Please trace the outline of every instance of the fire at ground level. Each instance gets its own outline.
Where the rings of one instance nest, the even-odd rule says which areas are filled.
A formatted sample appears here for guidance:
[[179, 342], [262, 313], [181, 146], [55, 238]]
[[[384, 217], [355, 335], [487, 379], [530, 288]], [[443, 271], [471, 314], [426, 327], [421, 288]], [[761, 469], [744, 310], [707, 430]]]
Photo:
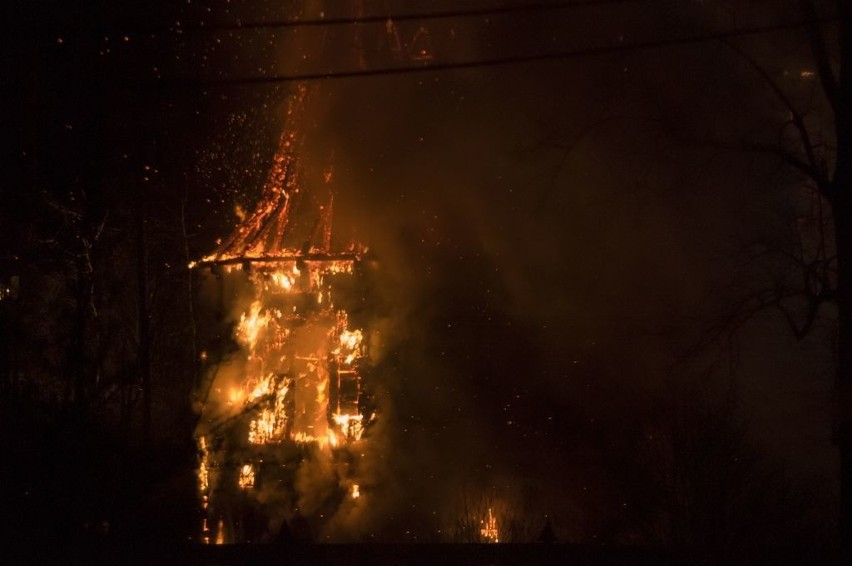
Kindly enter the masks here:
[[564, 564], [587, 565], [628, 563], [633, 564], [684, 564], [709, 563], [746, 564], [849, 564], [849, 557], [836, 548], [729, 548], [706, 551], [635, 546], [617, 546], [532, 543], [528, 544], [301, 544], [233, 545], [217, 546], [193, 544], [178, 546], [148, 546], [111, 544], [100, 542], [77, 543], [73, 548], [33, 547], [26, 553], [19, 549], [17, 556], [34, 561], [73, 556], [82, 563], [112, 563], [135, 564], [166, 563], [195, 564], [278, 564], [286, 565], [367, 564], [374, 566], [406, 564], [410, 566], [442, 564], [448, 566], [560, 565]]

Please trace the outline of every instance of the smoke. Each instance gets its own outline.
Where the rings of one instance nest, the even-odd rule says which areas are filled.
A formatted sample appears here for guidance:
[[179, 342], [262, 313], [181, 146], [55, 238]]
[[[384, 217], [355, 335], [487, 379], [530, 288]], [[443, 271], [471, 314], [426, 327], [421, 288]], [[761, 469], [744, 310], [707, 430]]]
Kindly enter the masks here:
[[[761, 128], [779, 113], [759, 95], [750, 70], [735, 64], [723, 45], [699, 46], [486, 70], [334, 80], [313, 85], [303, 159], [308, 190], [322, 188], [324, 173], [333, 171], [336, 242], [360, 241], [370, 246], [367, 287], [349, 312], [359, 311], [368, 340], [370, 391], [377, 415], [355, 460], [313, 451], [292, 474], [296, 492], [286, 498], [272, 486], [260, 486], [256, 494], [275, 526], [299, 513], [324, 518], [315, 524], [316, 535], [334, 540], [447, 540], [465, 499], [491, 503], [503, 516], [522, 515], [543, 524], [547, 514], [565, 539], [584, 539], [617, 513], [618, 496], [607, 476], [607, 450], [644, 412], [639, 403], [666, 391], [674, 362], [700, 331], [690, 316], [724, 299], [718, 291], [735, 265], [731, 251], [745, 239], [767, 234], [768, 191], [778, 180], [772, 159], [715, 154], [683, 143], [677, 135], [714, 139]], [[665, 12], [627, 6], [606, 18], [597, 10], [577, 11], [564, 20], [541, 15], [519, 22], [508, 18], [428, 24], [436, 59], [443, 61], [579, 47], [632, 30], [628, 41], [657, 36], [677, 23], [677, 29], [728, 24], [733, 16], [718, 7]], [[276, 73], [358, 68], [350, 27], [322, 31], [296, 29], [269, 57]], [[239, 132], [284, 128], [283, 90], [268, 91], [264, 111], [250, 114], [257, 95], [243, 95]], [[361, 40], [370, 65], [393, 65], [383, 26], [361, 26]], [[243, 291], [224, 289], [216, 300], [229, 303], [222, 318], [235, 323], [251, 301]], [[216, 386], [225, 391], [243, 368], [227, 355], [216, 370]], [[314, 2], [300, 14], [304, 18], [347, 16], [337, 4]], [[231, 188], [246, 203], [258, 177], [247, 174]], [[387, 7], [367, 1], [367, 14], [410, 10], [409, 3], [393, 2]], [[273, 141], [247, 161], [252, 172], [268, 164]], [[352, 486], [347, 477], [358, 477], [361, 498], [346, 498]], [[419, 26], [398, 25], [403, 41], [411, 39]], [[218, 347], [227, 353], [229, 337], [222, 337]]]

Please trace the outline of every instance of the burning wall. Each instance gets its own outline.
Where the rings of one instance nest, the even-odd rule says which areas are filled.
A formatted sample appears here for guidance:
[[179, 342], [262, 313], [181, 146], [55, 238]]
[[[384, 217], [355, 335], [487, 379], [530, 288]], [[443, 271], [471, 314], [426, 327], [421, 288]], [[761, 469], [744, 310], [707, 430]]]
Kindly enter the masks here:
[[[216, 251], [190, 267], [209, 268], [221, 284], [240, 290], [231, 296], [240, 312], [231, 329], [238, 351], [221, 365], [215, 366], [199, 394], [201, 418], [197, 434], [199, 454], [199, 489], [204, 514], [201, 537], [204, 542], [235, 542], [268, 540], [290, 528], [282, 525], [285, 521], [322, 527], [340, 508], [363, 504], [363, 490], [358, 478], [358, 446], [365, 441], [373, 412], [362, 399], [367, 351], [364, 322], [353, 318], [344, 306], [358, 281], [366, 248], [354, 243], [341, 250], [332, 248], [332, 200], [330, 187], [322, 187], [329, 196], [321, 201], [305, 191], [299, 156], [301, 133], [298, 128], [305, 110], [307, 88], [298, 88], [288, 104], [288, 123], [256, 209]], [[330, 185], [333, 175], [325, 174], [322, 183]]]

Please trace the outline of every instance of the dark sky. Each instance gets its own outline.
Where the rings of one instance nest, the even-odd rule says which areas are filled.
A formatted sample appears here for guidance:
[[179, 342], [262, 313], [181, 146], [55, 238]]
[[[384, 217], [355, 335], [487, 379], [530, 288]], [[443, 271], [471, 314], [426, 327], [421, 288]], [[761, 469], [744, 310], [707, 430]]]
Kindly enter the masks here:
[[[615, 471], [621, 458], [637, 462], [635, 434], [658, 425], [668, 406], [700, 392], [713, 402], [732, 392], [754, 449], [823, 502], [836, 491], [830, 432], [831, 311], [806, 341], [796, 343], [774, 311], [758, 315], [737, 334], [737, 364], [729, 364], [729, 351], [713, 344], [684, 361], [704, 330], [736, 297], [777, 280], [786, 267], [745, 260], [757, 245], [784, 246], [808, 203], [802, 179], [769, 156], [730, 149], [746, 142], [776, 143], [787, 114], [754, 68], [719, 40], [650, 49], [629, 49], [534, 63], [318, 81], [305, 165], [315, 173], [331, 161], [336, 171], [338, 234], [354, 234], [372, 248], [381, 265], [380, 290], [386, 302], [375, 362], [384, 368], [388, 415], [382, 479], [388, 490], [382, 511], [426, 538], [431, 515], [447, 513], [464, 490], [483, 490], [532, 514], [557, 516], [564, 538], [581, 539], [618, 511], [625, 482]], [[353, 26], [231, 29], [236, 23], [351, 16], [349, 3], [237, 1], [195, 0], [179, 3], [22, 3], [6, 16], [3, 210], [4, 262], [25, 252], [17, 237], [43, 221], [41, 190], [64, 197], [93, 179], [101, 180], [100, 207], [115, 207], [150, 176], [148, 214], [165, 223], [173, 221], [182, 197], [187, 198], [194, 255], [207, 254], [237, 221], [233, 207], [253, 204], [284, 122], [284, 102], [292, 84], [219, 84], [220, 80], [358, 69]], [[402, 42], [411, 42], [423, 24], [434, 59], [407, 64], [432, 65], [628, 44], [796, 21], [795, 1], [633, 1], [567, 9], [397, 23]], [[801, 29], [731, 39], [804, 107], [816, 132], [826, 129], [824, 113]], [[365, 16], [521, 5], [525, 2], [364, 1]], [[361, 25], [361, 45], [369, 68], [393, 67], [383, 23]]]

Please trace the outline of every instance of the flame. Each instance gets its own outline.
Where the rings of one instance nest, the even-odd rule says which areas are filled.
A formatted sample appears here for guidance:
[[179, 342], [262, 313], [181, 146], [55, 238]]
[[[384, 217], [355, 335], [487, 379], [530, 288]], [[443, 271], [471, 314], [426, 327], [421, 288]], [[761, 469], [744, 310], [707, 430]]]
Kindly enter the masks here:
[[[289, 217], [297, 205], [311, 200], [302, 197], [304, 171], [297, 154], [303, 145], [298, 130], [290, 124], [282, 135], [258, 205], [252, 210], [233, 207], [240, 223], [232, 237], [217, 240], [217, 251], [189, 264], [191, 268], [208, 267], [218, 280], [232, 273], [251, 286], [252, 300], [234, 326], [233, 337], [240, 347], [241, 358], [236, 366], [242, 373], [236, 382], [211, 384], [217, 402], [202, 406], [202, 426], [209, 426], [199, 438], [198, 486], [203, 499], [202, 540], [222, 543], [240, 535], [235, 522], [226, 535], [222, 517], [229, 526], [236, 515], [229, 510], [238, 487], [246, 497], [256, 497], [254, 486], [263, 484], [265, 468], [258, 466], [265, 454], [280, 455], [283, 461], [304, 450], [276, 450], [276, 445], [313, 444], [324, 450], [344, 450], [346, 446], [361, 439], [364, 427], [360, 404], [360, 361], [366, 354], [363, 329], [349, 328], [347, 312], [335, 309], [338, 276], [353, 274], [367, 247], [353, 244], [343, 251], [331, 250], [332, 200], [322, 206], [306, 244], [300, 232], [295, 243], [293, 226], [300, 230], [302, 219]], [[288, 106], [288, 120], [300, 114], [307, 90], [303, 86]], [[352, 499], [360, 498], [360, 487], [353, 482], [352, 471], [339, 479], [350, 487]], [[212, 468], [238, 461], [237, 479]], [[216, 484], [225, 477], [228, 485]]]
[[215, 542], [216, 545], [220, 545], [224, 544], [224, 524], [223, 519], [219, 518], [217, 525], [217, 532]]
[[248, 441], [253, 444], [264, 444], [268, 443], [273, 439], [275, 431], [275, 417], [274, 412], [268, 409], [263, 409], [258, 418], [251, 421], [248, 436]]
[[[266, 444], [279, 441], [283, 438], [288, 419], [286, 412], [286, 400], [289, 389], [286, 384], [276, 391], [274, 403], [271, 407], [262, 408], [257, 418], [253, 419], [249, 424], [248, 441], [252, 444]], [[264, 389], [260, 396], [268, 394], [270, 387], [268, 378], [264, 382]], [[253, 399], [257, 397], [249, 397]]]
[[204, 496], [206, 502], [207, 493], [209, 488], [209, 453], [205, 439], [202, 435], [198, 440], [199, 451], [201, 456], [200, 458], [198, 474], [199, 484], [199, 490]]
[[240, 488], [245, 490], [253, 488], [255, 483], [255, 471], [253, 466], [251, 463], [247, 463], [242, 466], [240, 470], [240, 474], [238, 482]]
[[209, 502], [208, 496], [204, 495], [202, 499], [202, 540], [203, 544], [210, 544], [210, 533], [207, 514], [209, 505], [208, 500]]
[[238, 403], [242, 400], [244, 393], [241, 389], [235, 388], [231, 388], [229, 395], [229, 404], [233, 405]]
[[272, 381], [273, 375], [269, 374], [260, 379], [248, 394], [247, 399], [250, 403], [262, 397], [264, 397], [270, 394], [272, 390]]
[[275, 285], [278, 290], [282, 290], [285, 292], [290, 292], [296, 289], [297, 280], [301, 274], [294, 263], [293, 270], [289, 273], [282, 271], [275, 271], [268, 274], [269, 281], [270, 281]]
[[341, 334], [340, 338], [341, 346], [345, 347], [349, 349], [354, 349], [360, 344], [362, 337], [361, 331], [359, 330], [354, 331], [354, 332], [346, 330]]
[[319, 405], [325, 405], [327, 398], [326, 392], [328, 387], [328, 379], [323, 379], [317, 386], [317, 396], [316, 400]]
[[334, 414], [332, 417], [333, 421], [339, 428], [344, 439], [353, 441], [360, 440], [363, 433], [363, 427], [362, 422], [363, 418], [361, 414], [353, 415], [348, 415]]
[[347, 322], [347, 318], [344, 313], [338, 317], [343, 320], [337, 324], [343, 327], [339, 333], [338, 342], [338, 347], [332, 352], [338, 357], [338, 363], [343, 363], [349, 366], [364, 354], [362, 346], [363, 340], [363, 334], [361, 330], [349, 330], [345, 328]]
[[271, 317], [268, 311], [261, 315], [262, 305], [260, 301], [254, 301], [251, 306], [250, 313], [241, 315], [240, 323], [237, 328], [237, 338], [253, 350], [256, 346], [260, 330], [268, 326]]
[[481, 521], [482, 527], [480, 532], [486, 543], [499, 543], [499, 535], [496, 518], [494, 516], [490, 507], [489, 506], [487, 517]]
[[281, 273], [274, 273], [270, 275], [272, 281], [280, 287], [286, 290], [291, 290], [295, 282], [289, 275]]
[[332, 441], [329, 435], [323, 436], [315, 436], [308, 433], [301, 432], [297, 432], [293, 437], [294, 442], [301, 444], [316, 444], [322, 447], [328, 446]]
[[354, 261], [350, 260], [340, 260], [328, 262], [325, 268], [325, 272], [331, 274], [352, 274], [354, 271]]

